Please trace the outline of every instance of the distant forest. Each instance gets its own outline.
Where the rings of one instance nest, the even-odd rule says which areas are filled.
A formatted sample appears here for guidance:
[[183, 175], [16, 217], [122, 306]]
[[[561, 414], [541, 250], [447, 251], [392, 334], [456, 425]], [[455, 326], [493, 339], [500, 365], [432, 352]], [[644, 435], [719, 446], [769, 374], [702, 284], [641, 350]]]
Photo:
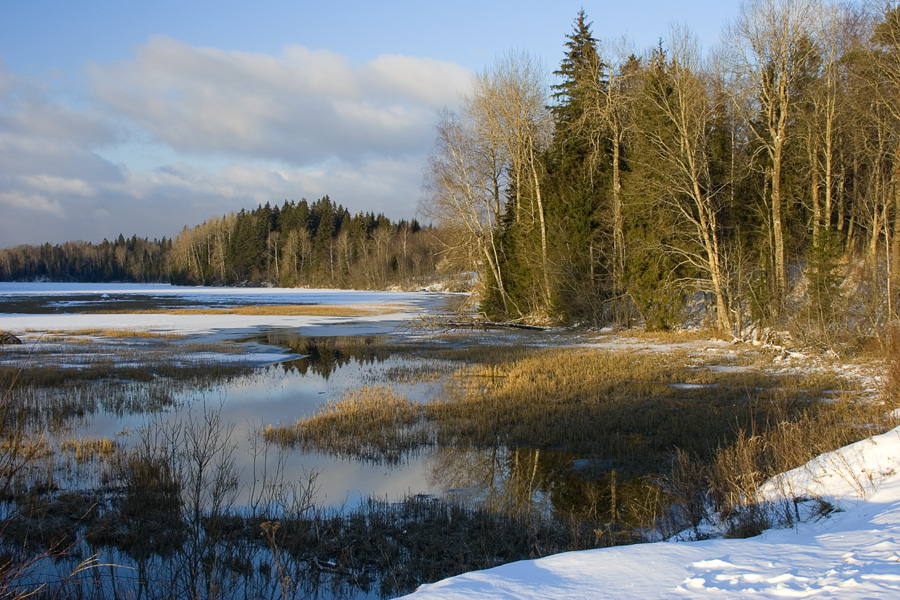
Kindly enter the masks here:
[[351, 215], [326, 197], [309, 205], [304, 201], [229, 215], [183, 231], [175, 240], [153, 241], [120, 238], [113, 242], [13, 248], [0, 252], [0, 277], [175, 282], [201, 284], [267, 283], [377, 288], [464, 272], [474, 273], [482, 311], [489, 319], [554, 324], [642, 323], [651, 328], [669, 328], [697, 315], [723, 334], [746, 335], [751, 329], [786, 329], [832, 348], [845, 339], [879, 335], [900, 317], [900, 7], [896, 1], [880, 6], [810, 0], [749, 0], [723, 32], [723, 44], [705, 54], [688, 28], [673, 27], [654, 48], [637, 49], [596, 39], [584, 10], [576, 14], [571, 31], [561, 41], [561, 61], [552, 74], [526, 53], [508, 53], [475, 77], [456, 110], [440, 114], [420, 210], [433, 225], [423, 230], [414, 221], [394, 223], [380, 215]]
[[39, 280], [93, 282], [167, 282], [190, 285], [258, 285], [346, 287], [372, 289], [421, 286], [432, 280], [435, 270], [437, 238], [434, 229], [421, 227], [416, 220], [393, 222], [382, 214], [362, 213], [352, 216], [348, 210], [326, 196], [311, 203], [286, 201], [280, 206], [266, 205], [213, 219], [193, 228], [186, 228], [174, 239], [151, 240], [120, 235], [117, 239], [96, 244], [76, 241], [62, 244], [24, 245], [0, 250], [0, 281]]

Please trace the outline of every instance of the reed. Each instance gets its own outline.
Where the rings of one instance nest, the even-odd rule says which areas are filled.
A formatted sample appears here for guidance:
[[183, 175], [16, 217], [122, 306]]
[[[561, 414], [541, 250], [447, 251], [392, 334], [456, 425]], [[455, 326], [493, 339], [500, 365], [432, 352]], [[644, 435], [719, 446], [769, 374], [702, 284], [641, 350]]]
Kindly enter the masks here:
[[118, 449], [115, 441], [108, 438], [78, 438], [76, 439], [66, 439], [61, 442], [60, 447], [61, 451], [72, 455], [76, 462], [80, 464], [92, 461], [96, 459], [110, 459]]
[[427, 432], [421, 424], [422, 406], [407, 399], [384, 386], [367, 386], [347, 392], [339, 402], [331, 401], [317, 414], [288, 426], [276, 427], [270, 425], [263, 430], [263, 437], [267, 441], [289, 446], [298, 446], [343, 456], [351, 455], [379, 462], [394, 464], [401, 461], [405, 455], [428, 442]]

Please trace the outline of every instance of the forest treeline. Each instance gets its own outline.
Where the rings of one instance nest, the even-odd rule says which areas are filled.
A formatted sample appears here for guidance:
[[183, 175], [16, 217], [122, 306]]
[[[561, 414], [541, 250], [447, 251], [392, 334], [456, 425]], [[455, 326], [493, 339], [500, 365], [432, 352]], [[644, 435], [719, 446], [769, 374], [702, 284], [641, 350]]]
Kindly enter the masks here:
[[437, 234], [430, 228], [422, 228], [416, 220], [393, 222], [382, 214], [362, 213], [351, 216], [348, 210], [326, 196], [311, 203], [286, 201], [280, 207], [269, 204], [211, 219], [193, 228], [186, 228], [174, 239], [150, 240], [123, 236], [97, 244], [85, 242], [18, 246], [0, 250], [0, 280], [42, 280], [92, 282], [167, 282], [192, 285], [226, 285], [269, 284], [285, 286], [313, 286], [382, 289], [392, 286], [410, 287], [431, 281], [435, 271]]
[[422, 209], [447, 231], [447, 250], [482, 273], [484, 310], [496, 318], [552, 322], [644, 322], [657, 328], [682, 323], [688, 311], [698, 306], [709, 324], [725, 332], [746, 331], [747, 324], [786, 325], [827, 338], [840, 331], [875, 331], [897, 316], [900, 275], [900, 12], [893, 2], [874, 12], [858, 5], [808, 0], [751, 0], [724, 31], [722, 44], [705, 55], [687, 27], [672, 27], [658, 45], [641, 51], [594, 37], [585, 12], [577, 14], [553, 86], [546, 83], [549, 74], [526, 53], [509, 53], [478, 75], [456, 111], [442, 113]]
[[705, 54], [687, 27], [673, 26], [653, 48], [639, 49], [594, 38], [587, 15], [581, 10], [562, 42], [562, 60], [552, 74], [526, 53], [508, 53], [475, 77], [456, 110], [440, 113], [420, 210], [429, 227], [369, 214], [353, 215], [327, 198], [239, 212], [185, 230], [173, 240], [123, 239], [96, 245], [77, 243], [20, 247], [0, 251], [0, 278], [154, 281], [201, 284], [261, 283], [374, 288], [474, 271], [483, 313], [490, 319], [550, 323], [643, 323], [652, 328], [667, 328], [696, 315], [724, 333], [745, 334], [748, 326], [790, 328], [829, 343], [847, 332], [878, 334], [900, 311], [900, 10], [893, 0], [880, 8], [821, 0], [749, 0], [724, 30], [721, 44]]

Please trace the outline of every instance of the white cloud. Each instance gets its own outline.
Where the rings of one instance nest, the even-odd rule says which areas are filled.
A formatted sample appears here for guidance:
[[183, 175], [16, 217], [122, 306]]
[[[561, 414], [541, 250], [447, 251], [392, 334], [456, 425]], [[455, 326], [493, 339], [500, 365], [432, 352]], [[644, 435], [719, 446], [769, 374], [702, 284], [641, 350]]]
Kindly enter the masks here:
[[82, 239], [97, 241], [122, 234], [157, 237], [177, 235], [183, 226], [268, 202], [279, 205], [283, 200], [317, 199], [326, 194], [353, 212], [383, 212], [392, 218], [412, 218], [420, 195], [421, 175], [434, 139], [433, 128], [439, 109], [456, 103], [459, 90], [467, 86], [471, 73], [456, 64], [405, 56], [382, 56], [358, 66], [339, 54], [290, 45], [277, 56], [194, 47], [167, 37], [155, 37], [139, 48], [131, 61], [88, 65], [88, 89], [74, 103], [70, 87], [62, 94], [65, 82], [46, 82], [9, 73], [0, 61], [0, 170], [0, 246]]
[[44, 195], [32, 193], [27, 193], [16, 190], [9, 191], [0, 191], [0, 205], [5, 205], [5, 210], [23, 209], [28, 212], [45, 213], [58, 217], [64, 217], [65, 213], [61, 203], [59, 201], [53, 200]]
[[112, 64], [92, 64], [88, 77], [97, 100], [133, 121], [155, 138], [180, 152], [215, 152], [244, 157], [277, 159], [301, 165], [335, 156], [348, 160], [380, 152], [421, 152], [437, 110], [456, 101], [457, 91], [467, 83], [470, 72], [454, 64], [411, 57], [383, 56], [358, 68], [331, 51], [314, 51], [298, 46], [287, 46], [280, 57], [195, 47], [166, 37], [155, 37], [139, 50], [134, 60]]
[[89, 197], [95, 195], [95, 190], [91, 185], [81, 179], [73, 178], [61, 177], [50, 175], [37, 175], [33, 176], [22, 177], [22, 182], [24, 186], [53, 195], [72, 195], [84, 197]]
[[360, 72], [372, 89], [379, 89], [385, 94], [410, 98], [427, 105], [440, 108], [445, 105], [455, 104], [457, 98], [461, 92], [465, 91], [471, 77], [471, 72], [454, 63], [399, 55], [382, 55], [366, 65]]

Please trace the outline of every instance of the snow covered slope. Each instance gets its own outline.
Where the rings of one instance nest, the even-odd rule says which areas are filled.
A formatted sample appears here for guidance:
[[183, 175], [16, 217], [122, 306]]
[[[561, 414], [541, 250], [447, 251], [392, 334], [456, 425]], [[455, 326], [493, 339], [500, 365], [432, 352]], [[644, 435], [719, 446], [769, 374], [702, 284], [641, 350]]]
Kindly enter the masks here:
[[900, 598], [900, 428], [822, 456], [766, 485], [769, 494], [789, 489], [795, 496], [807, 491], [833, 504], [839, 511], [790, 529], [770, 530], [755, 538], [739, 540], [720, 539], [697, 542], [664, 542], [560, 554], [465, 574], [422, 587], [407, 597], [414, 600], [559, 599], [612, 598], [616, 599], [705, 598], [836, 598], [845, 599]]

